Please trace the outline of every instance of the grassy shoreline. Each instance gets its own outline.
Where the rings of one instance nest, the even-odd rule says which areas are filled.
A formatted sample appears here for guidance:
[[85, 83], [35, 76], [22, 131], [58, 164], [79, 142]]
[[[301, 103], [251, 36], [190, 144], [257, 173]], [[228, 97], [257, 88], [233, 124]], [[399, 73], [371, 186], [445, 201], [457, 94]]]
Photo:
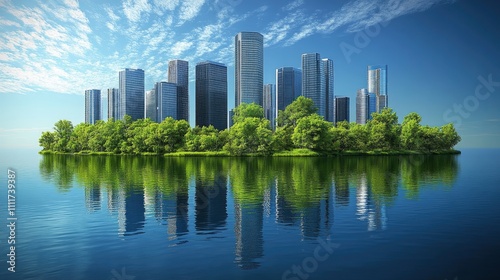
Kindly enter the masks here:
[[99, 152], [83, 151], [74, 153], [72, 152], [59, 152], [43, 150], [38, 153], [40, 154], [54, 154], [77, 155], [107, 155], [128, 156], [132, 155], [151, 156], [178, 157], [325, 157], [348, 156], [390, 156], [413, 155], [452, 155], [461, 154], [461, 151], [452, 149], [452, 150], [419, 151], [407, 150], [383, 151], [347, 151], [324, 154], [307, 149], [293, 149], [295, 150], [277, 152], [271, 155], [250, 154], [240, 155], [231, 155], [225, 151], [190, 152], [178, 152], [163, 154], [150, 153], [132, 154], [118, 154], [110, 152]]

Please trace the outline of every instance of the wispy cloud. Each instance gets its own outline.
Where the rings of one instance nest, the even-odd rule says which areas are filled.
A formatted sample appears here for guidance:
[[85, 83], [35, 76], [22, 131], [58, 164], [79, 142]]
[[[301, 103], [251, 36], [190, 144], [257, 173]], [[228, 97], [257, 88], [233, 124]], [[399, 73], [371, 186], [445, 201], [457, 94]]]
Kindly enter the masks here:
[[123, 11], [128, 20], [132, 23], [135, 23], [141, 20], [141, 17], [143, 13], [148, 14], [151, 10], [151, 6], [148, 2], [148, 0], [126, 0], [123, 4]]
[[180, 10], [179, 16], [180, 22], [179, 20], [179, 25], [183, 24], [183, 23], [192, 19], [197, 16], [205, 2], [205, 0], [190, 0], [188, 1], [184, 1]]

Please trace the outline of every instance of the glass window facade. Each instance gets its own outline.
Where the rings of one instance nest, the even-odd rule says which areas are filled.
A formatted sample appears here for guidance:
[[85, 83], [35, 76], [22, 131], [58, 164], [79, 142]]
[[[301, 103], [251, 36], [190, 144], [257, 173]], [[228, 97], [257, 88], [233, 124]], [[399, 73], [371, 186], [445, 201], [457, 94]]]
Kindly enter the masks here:
[[196, 64], [196, 125], [201, 126], [207, 126], [212, 125], [219, 130], [223, 130], [227, 128], [227, 118], [228, 114], [227, 107], [227, 68], [224, 64], [206, 61]]
[[97, 121], [101, 119], [101, 90], [93, 89], [89, 90], [85, 90], [85, 123], [93, 124]]
[[140, 69], [131, 69], [127, 68], [119, 72], [119, 106], [118, 119], [123, 120], [124, 116], [128, 115], [134, 120], [144, 118], [144, 102], [145, 98], [144, 81], [144, 70]]
[[240, 32], [235, 37], [235, 106], [238, 106], [242, 103], [255, 103], [261, 106], [263, 105], [262, 95], [263, 83], [263, 35], [256, 32]]
[[189, 62], [182, 60], [173, 60], [169, 61], [168, 70], [168, 82], [171, 83], [177, 84], [178, 88], [177, 107], [177, 115], [173, 118], [180, 120], [185, 120], [189, 122]]

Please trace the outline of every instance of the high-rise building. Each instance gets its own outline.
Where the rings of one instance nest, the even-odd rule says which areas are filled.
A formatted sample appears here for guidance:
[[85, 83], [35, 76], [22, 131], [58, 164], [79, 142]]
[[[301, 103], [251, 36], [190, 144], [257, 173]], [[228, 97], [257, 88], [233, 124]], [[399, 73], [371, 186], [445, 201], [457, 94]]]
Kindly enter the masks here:
[[189, 92], [188, 88], [189, 82], [189, 65], [187, 61], [181, 60], [173, 60], [169, 61], [168, 70], [168, 82], [177, 84], [178, 88], [177, 107], [177, 115], [173, 118], [180, 120], [185, 120], [189, 122]]
[[201, 62], [196, 65], [196, 125], [201, 126], [207, 126], [212, 125], [219, 130], [223, 130], [227, 128], [227, 118], [228, 114], [227, 107], [227, 67], [223, 64], [207, 61], [205, 62]]
[[368, 66], [368, 92], [376, 95], [376, 108], [377, 112], [381, 112], [384, 108], [388, 107], [388, 103], [387, 80], [387, 64], [382, 66]]
[[335, 97], [334, 100], [334, 108], [335, 113], [333, 122], [336, 124], [341, 121], [345, 121], [349, 122], [350, 120], [350, 98], [348, 97]]
[[146, 91], [145, 96], [145, 118], [149, 118], [150, 119], [154, 122], [158, 122], [157, 113], [158, 110], [156, 93], [155, 89], [150, 90]]
[[357, 91], [356, 104], [356, 122], [359, 124], [366, 124], [371, 118], [372, 113], [376, 112], [376, 95], [373, 93], [369, 93], [368, 90], [363, 88]]
[[111, 88], [107, 90], [108, 98], [108, 119], [114, 118], [112, 119], [116, 120], [118, 119], [119, 103], [119, 90], [115, 88]]
[[317, 113], [322, 116], [326, 118], [326, 90], [325, 77], [323, 73], [323, 67], [320, 55], [321, 54], [315, 53], [302, 54], [302, 95], [313, 100], [314, 105], [317, 109]]
[[95, 122], [101, 119], [101, 90], [93, 89], [89, 90], [85, 90], [85, 123], [91, 124], [95, 124]]
[[123, 120], [124, 116], [128, 115], [134, 120], [144, 118], [144, 102], [145, 98], [144, 96], [145, 92], [144, 87], [144, 70], [140, 69], [131, 69], [127, 68], [119, 72], [119, 102], [118, 119]]
[[276, 101], [275, 86], [272, 84], [265, 84], [263, 90], [263, 103], [264, 117], [270, 121], [271, 128], [274, 130], [275, 129], [276, 111]]
[[322, 60], [322, 64], [323, 72], [325, 83], [325, 99], [326, 97], [325, 104], [325, 120], [330, 122], [334, 122], [334, 68], [333, 61], [330, 59], [326, 58]]
[[162, 122], [165, 118], [170, 117], [176, 119], [179, 114], [178, 113], [178, 87], [176, 84], [167, 82], [157, 82], [154, 87], [156, 102], [157, 111], [156, 114], [156, 122]]
[[283, 110], [302, 94], [302, 71], [299, 69], [291, 67], [284, 67], [276, 70], [276, 117], [277, 119], [278, 110]]
[[238, 106], [242, 103], [255, 103], [261, 106], [263, 105], [262, 95], [263, 83], [263, 35], [256, 32], [240, 32], [235, 37], [235, 106]]

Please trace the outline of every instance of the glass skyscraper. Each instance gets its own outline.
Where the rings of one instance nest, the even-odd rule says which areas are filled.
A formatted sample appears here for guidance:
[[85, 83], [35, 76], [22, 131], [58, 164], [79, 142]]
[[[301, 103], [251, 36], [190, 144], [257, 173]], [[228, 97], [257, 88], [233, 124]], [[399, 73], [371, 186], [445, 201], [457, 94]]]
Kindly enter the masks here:
[[134, 120], [144, 118], [144, 102], [145, 98], [144, 81], [144, 70], [140, 69], [131, 69], [127, 68], [119, 72], [119, 104], [118, 119], [123, 120], [124, 116], [128, 115]]
[[325, 76], [323, 72], [323, 65], [321, 59], [320, 54], [316, 53], [311, 53], [307, 54], [302, 54], [302, 95], [313, 100], [314, 106], [318, 109], [317, 113], [322, 116], [326, 118], [326, 89]]
[[263, 90], [263, 103], [264, 117], [270, 121], [271, 128], [274, 130], [275, 129], [276, 115], [276, 101], [275, 86], [272, 84], [265, 84]]
[[356, 100], [356, 122], [359, 124], [366, 124], [371, 118], [372, 113], [377, 112], [376, 108], [377, 108], [376, 100], [377, 100], [375, 93], [369, 93], [368, 90], [363, 88], [363, 89], [358, 90]]
[[334, 122], [334, 68], [333, 61], [330, 59], [326, 58], [322, 60], [322, 64], [323, 72], [325, 83], [325, 115], [325, 120], [330, 122]]
[[85, 123], [91, 124], [95, 124], [95, 122], [101, 119], [101, 90], [93, 89], [89, 90], [85, 90]]
[[167, 82], [157, 82], [154, 87], [156, 102], [157, 111], [156, 114], [156, 121], [160, 123], [166, 118], [169, 117], [176, 119], [178, 115], [178, 103], [177, 105], [178, 97], [178, 87], [176, 84]]
[[277, 119], [278, 110], [283, 110], [302, 94], [302, 71], [299, 69], [291, 67], [284, 67], [276, 70], [276, 117]]
[[189, 82], [189, 65], [187, 61], [181, 60], [173, 60], [169, 61], [168, 70], [168, 82], [177, 84], [178, 88], [177, 107], [177, 115], [173, 118], [180, 120], [185, 120], [189, 122], [189, 92], [188, 88]]
[[115, 88], [111, 88], [107, 90], [108, 98], [108, 119], [114, 118], [112, 119], [116, 120], [118, 119], [119, 102], [119, 90]]
[[155, 89], [153, 89], [145, 92], [145, 118], [149, 118], [150, 119], [154, 122], [158, 122], [157, 113], [158, 108], [157, 105], [157, 99]]
[[242, 103], [255, 103], [261, 106], [263, 105], [262, 95], [263, 83], [263, 35], [256, 32], [240, 32], [235, 37], [235, 106], [238, 106]]
[[335, 97], [334, 100], [334, 105], [335, 113], [333, 121], [336, 124], [341, 121], [345, 121], [349, 122], [350, 120], [350, 98], [348, 97]]
[[223, 130], [227, 128], [227, 118], [228, 114], [227, 107], [227, 68], [224, 64], [208, 61], [201, 62], [196, 65], [196, 125], [201, 126], [207, 126], [212, 125], [219, 130]]
[[382, 66], [368, 66], [368, 92], [376, 95], [376, 108], [377, 112], [381, 112], [384, 108], [388, 107], [388, 103], [387, 80], [387, 64]]

